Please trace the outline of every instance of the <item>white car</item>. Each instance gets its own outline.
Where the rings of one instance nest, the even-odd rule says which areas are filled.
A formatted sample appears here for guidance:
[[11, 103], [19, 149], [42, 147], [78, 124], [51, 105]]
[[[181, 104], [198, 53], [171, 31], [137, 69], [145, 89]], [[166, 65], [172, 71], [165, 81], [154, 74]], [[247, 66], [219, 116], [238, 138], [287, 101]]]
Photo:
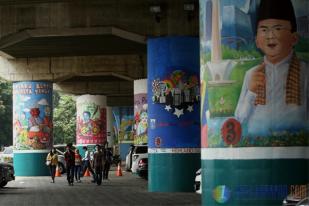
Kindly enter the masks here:
[[135, 145], [135, 147], [132, 154], [132, 165], [131, 169], [132, 173], [136, 174], [137, 172], [139, 160], [143, 158], [148, 158], [148, 146], [146, 145]]
[[4, 147], [4, 148], [3, 152], [0, 152], [0, 162], [9, 163], [13, 163], [13, 146], [9, 146], [11, 147]]
[[195, 181], [194, 185], [194, 189], [196, 193], [201, 194], [202, 194], [202, 180], [201, 182], [202, 178], [201, 180], [202, 175], [201, 172], [202, 174], [202, 169], [200, 168], [196, 173]]
[[132, 163], [132, 159], [133, 153], [135, 146], [133, 145], [131, 145], [129, 149], [128, 154], [126, 156], [125, 167], [126, 171], [131, 171]]

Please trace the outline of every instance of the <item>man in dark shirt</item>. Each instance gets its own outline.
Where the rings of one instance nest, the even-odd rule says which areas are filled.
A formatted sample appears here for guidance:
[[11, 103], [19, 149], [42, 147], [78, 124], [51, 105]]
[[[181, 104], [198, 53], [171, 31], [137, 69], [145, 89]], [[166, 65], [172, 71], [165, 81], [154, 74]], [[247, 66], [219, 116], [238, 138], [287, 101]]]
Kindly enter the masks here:
[[95, 150], [93, 162], [94, 167], [96, 175], [96, 179], [97, 185], [101, 185], [102, 181], [102, 176], [103, 166], [105, 162], [104, 154], [101, 149], [100, 145], [96, 145]]
[[68, 143], [66, 148], [66, 152], [64, 154], [65, 159], [66, 163], [67, 175], [67, 180], [69, 185], [73, 186], [74, 179], [74, 175], [75, 159], [75, 153], [72, 149], [72, 143]]

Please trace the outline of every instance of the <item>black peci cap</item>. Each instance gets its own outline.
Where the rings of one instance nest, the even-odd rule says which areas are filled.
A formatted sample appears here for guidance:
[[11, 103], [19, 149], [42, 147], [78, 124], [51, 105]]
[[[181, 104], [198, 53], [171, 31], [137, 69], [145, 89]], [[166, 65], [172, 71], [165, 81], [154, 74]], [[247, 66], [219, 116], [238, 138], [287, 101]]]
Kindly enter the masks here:
[[257, 14], [257, 24], [258, 26], [259, 21], [269, 19], [277, 19], [290, 21], [292, 28], [292, 32], [296, 32], [297, 28], [296, 19], [293, 6], [291, 0], [261, 0], [261, 1]]

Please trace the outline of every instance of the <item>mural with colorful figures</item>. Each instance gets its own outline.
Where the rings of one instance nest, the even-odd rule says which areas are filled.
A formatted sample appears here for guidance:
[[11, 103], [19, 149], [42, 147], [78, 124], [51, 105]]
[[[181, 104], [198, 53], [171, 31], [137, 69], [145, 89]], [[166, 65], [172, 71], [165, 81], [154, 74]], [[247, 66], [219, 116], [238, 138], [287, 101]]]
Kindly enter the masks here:
[[52, 115], [52, 83], [46, 82], [19, 82], [17, 83], [13, 83], [13, 144], [17, 150], [28, 150], [49, 149], [52, 147], [53, 141], [52, 128], [53, 130]]
[[134, 111], [133, 107], [112, 107], [113, 119], [113, 125], [115, 138], [115, 142], [121, 143], [124, 142], [132, 142], [133, 144], [134, 136], [133, 130], [134, 124]]
[[199, 88], [199, 81], [197, 75], [192, 75], [188, 76], [184, 71], [180, 70], [174, 70], [171, 74], [167, 76], [163, 79], [157, 78], [152, 81], [152, 101], [157, 104], [161, 104], [165, 105], [165, 110], [174, 113], [178, 118], [186, 112], [193, 112], [193, 105], [197, 103], [200, 97]]
[[[294, 10], [282, 18], [292, 18], [295, 13], [295, 25], [285, 24], [281, 22], [272, 22], [263, 17], [263, 12], [256, 15], [260, 0], [239, 0], [235, 1], [225, 0], [215, 1], [207, 0], [200, 2], [201, 81], [202, 85], [201, 92], [204, 97], [208, 91], [209, 104], [207, 109], [205, 100], [201, 103], [202, 127], [202, 141], [203, 147], [227, 147], [231, 146], [238, 147], [263, 146], [309, 146], [309, 126], [309, 86], [308, 82], [309, 36], [308, 26], [309, 18], [307, 9], [309, 2], [304, 0], [292, 0]], [[282, 73], [273, 73], [270, 67], [278, 67]], [[284, 58], [274, 60], [270, 57], [275, 55], [284, 56]], [[265, 20], [259, 22], [259, 26], [255, 23], [258, 18]], [[208, 126], [206, 122], [206, 116], [208, 120]]]
[[147, 144], [148, 140], [147, 136], [148, 137], [147, 133], [148, 129], [148, 115], [147, 108], [148, 110], [147, 98], [147, 94], [145, 93], [141, 93], [139, 94], [135, 94], [134, 97], [134, 144]]
[[77, 121], [76, 138], [77, 144], [103, 144], [106, 140], [106, 110], [105, 106], [101, 105], [99, 105], [95, 101], [91, 101], [91, 99], [87, 100], [87, 98], [83, 99], [78, 98], [77, 101]]

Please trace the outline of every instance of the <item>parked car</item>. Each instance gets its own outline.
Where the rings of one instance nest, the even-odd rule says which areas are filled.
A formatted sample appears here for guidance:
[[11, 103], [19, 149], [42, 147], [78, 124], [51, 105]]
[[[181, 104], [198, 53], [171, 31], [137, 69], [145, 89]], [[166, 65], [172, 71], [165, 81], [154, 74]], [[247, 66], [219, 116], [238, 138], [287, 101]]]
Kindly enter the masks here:
[[10, 147], [4, 147], [4, 148], [3, 152], [0, 152], [0, 162], [9, 163], [13, 163], [13, 146], [8, 146]]
[[140, 159], [138, 163], [137, 174], [141, 177], [145, 179], [148, 179], [148, 158], [144, 158]]
[[202, 174], [200, 173], [202, 173], [202, 169], [200, 168], [196, 173], [196, 175], [194, 185], [194, 189], [196, 193], [201, 194], [202, 192], [201, 178]]
[[137, 171], [139, 160], [141, 160], [143, 158], [148, 158], [148, 146], [146, 145], [135, 145], [135, 147], [132, 154], [132, 165], [131, 170], [134, 175], [135, 173], [136, 175]]
[[131, 171], [132, 163], [132, 159], [133, 153], [135, 146], [133, 145], [131, 145], [129, 149], [127, 156], [126, 154], [126, 158], [125, 167], [126, 171]]
[[58, 150], [57, 149], [58, 157], [58, 166], [61, 174], [65, 173], [66, 171], [66, 164], [64, 156], [64, 153], [62, 153]]
[[309, 191], [308, 187], [309, 185], [307, 185], [307, 187], [306, 191], [302, 191], [306, 194], [305, 195], [301, 195], [296, 193], [294, 194], [290, 194], [286, 197], [285, 198], [282, 203], [282, 206], [309, 206]]
[[1, 188], [5, 186], [6, 186], [6, 184], [10, 181], [15, 180], [14, 172], [14, 168], [12, 164], [8, 163], [0, 163], [0, 186]]
[[303, 199], [299, 202], [298, 202], [296, 206], [309, 206], [309, 197], [307, 197]]

